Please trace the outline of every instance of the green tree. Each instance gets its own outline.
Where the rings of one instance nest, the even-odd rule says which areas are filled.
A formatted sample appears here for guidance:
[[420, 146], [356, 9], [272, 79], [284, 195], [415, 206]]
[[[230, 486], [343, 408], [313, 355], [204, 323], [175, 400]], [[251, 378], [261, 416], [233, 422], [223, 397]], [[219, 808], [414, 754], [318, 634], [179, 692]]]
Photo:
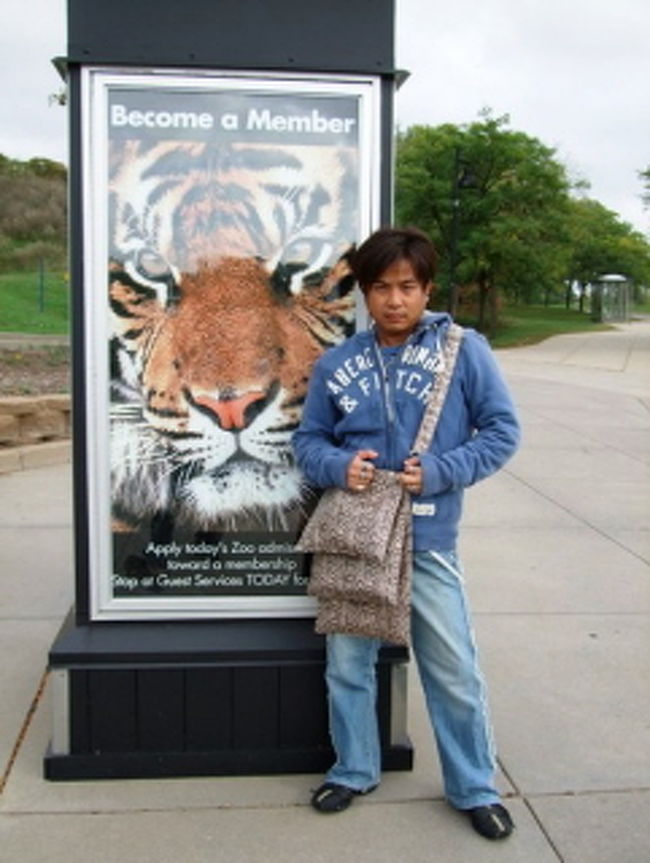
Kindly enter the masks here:
[[509, 117], [494, 118], [485, 111], [480, 120], [465, 126], [447, 124], [437, 127], [415, 126], [398, 136], [397, 161], [396, 213], [399, 222], [416, 224], [429, 233], [439, 249], [450, 311], [455, 312], [458, 301], [458, 284], [474, 284], [478, 292], [478, 327], [493, 329], [496, 323], [499, 295], [503, 291], [511, 300], [528, 300], [545, 295], [561, 282], [567, 253], [564, 237], [567, 202], [570, 186], [564, 166], [554, 159], [554, 151], [528, 135], [508, 129]]
[[639, 171], [639, 177], [643, 184], [642, 200], [645, 208], [650, 208], [650, 165], [644, 169], [646, 170]]
[[569, 217], [567, 221], [567, 243], [569, 252], [566, 269], [567, 305], [570, 301], [570, 292], [573, 287], [579, 287], [579, 308], [583, 310], [587, 286], [604, 274], [615, 273], [626, 276], [637, 288], [650, 282], [650, 245], [645, 237], [596, 200], [584, 198], [571, 200], [569, 204]]

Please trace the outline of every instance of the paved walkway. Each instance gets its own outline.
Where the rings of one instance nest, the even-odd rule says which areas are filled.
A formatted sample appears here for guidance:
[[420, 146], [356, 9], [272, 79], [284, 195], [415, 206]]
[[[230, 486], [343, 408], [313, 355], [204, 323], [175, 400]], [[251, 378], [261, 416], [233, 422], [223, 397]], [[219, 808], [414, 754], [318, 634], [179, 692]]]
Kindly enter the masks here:
[[11, 863], [87, 863], [166, 863], [214, 861], [233, 863], [497, 863], [649, 863], [650, 853], [647, 824], [650, 814], [650, 618], [650, 324], [640, 321], [600, 334], [556, 337], [536, 347], [498, 353], [517, 399], [525, 430], [522, 449], [503, 472], [469, 492], [462, 547], [479, 644], [488, 681], [501, 766], [499, 782], [517, 822], [517, 832], [506, 843], [494, 845], [474, 835], [463, 820], [443, 803], [439, 771], [416, 682], [410, 690], [409, 728], [417, 752], [414, 772], [387, 774], [379, 790], [338, 817], [317, 816], [305, 803], [316, 776], [48, 783], [41, 778], [42, 758], [51, 732], [47, 689], [35, 701], [48, 649], [72, 599], [71, 527], [69, 465], [59, 464], [0, 475], [0, 644], [3, 656], [0, 713], [0, 758], [7, 780], [0, 810], [0, 856]]
[[45, 346], [68, 345], [71, 337], [67, 334], [33, 334], [2, 332], [0, 335], [0, 348], [23, 348], [27, 346], [40, 347]]

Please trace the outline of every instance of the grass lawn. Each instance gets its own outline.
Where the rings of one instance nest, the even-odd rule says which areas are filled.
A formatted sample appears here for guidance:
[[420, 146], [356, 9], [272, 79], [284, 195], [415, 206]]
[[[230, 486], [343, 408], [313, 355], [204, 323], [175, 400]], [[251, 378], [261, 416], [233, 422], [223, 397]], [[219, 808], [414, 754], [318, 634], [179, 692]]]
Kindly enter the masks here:
[[[42, 291], [38, 272], [0, 274], [0, 332], [16, 332], [50, 334], [66, 334], [69, 326], [68, 305], [69, 286], [65, 274], [61, 272], [48, 272], [44, 274]], [[595, 324], [587, 313], [580, 314], [577, 310], [567, 310], [561, 306], [518, 305], [504, 307], [501, 312], [499, 325], [495, 334], [490, 340], [494, 347], [513, 347], [537, 343], [550, 336], [569, 332], [587, 332], [608, 329], [608, 325]], [[634, 310], [640, 313], [650, 313], [650, 304], [646, 302]], [[473, 322], [468, 320], [461, 322], [472, 327]]]
[[68, 283], [64, 272], [46, 272], [43, 275], [42, 283], [38, 272], [0, 273], [0, 332], [21, 332], [33, 334], [65, 334], [68, 330]]
[[610, 325], [593, 323], [589, 314], [572, 309], [567, 311], [563, 306], [530, 306], [518, 305], [504, 307], [501, 312], [499, 324], [496, 332], [490, 340], [493, 347], [513, 347], [534, 344], [554, 335], [577, 332], [593, 332], [611, 329]]

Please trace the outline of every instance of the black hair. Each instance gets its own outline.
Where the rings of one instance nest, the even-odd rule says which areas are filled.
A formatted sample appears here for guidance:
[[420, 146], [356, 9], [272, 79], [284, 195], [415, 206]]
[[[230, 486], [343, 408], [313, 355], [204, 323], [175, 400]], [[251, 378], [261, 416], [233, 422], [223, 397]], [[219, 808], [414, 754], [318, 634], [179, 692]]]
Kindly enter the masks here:
[[398, 260], [405, 259], [409, 261], [418, 280], [424, 285], [431, 282], [435, 274], [437, 262], [437, 254], [432, 242], [424, 232], [414, 227], [404, 228], [382, 228], [376, 231], [361, 244], [352, 257], [351, 268], [363, 292], [382, 275], [384, 271]]

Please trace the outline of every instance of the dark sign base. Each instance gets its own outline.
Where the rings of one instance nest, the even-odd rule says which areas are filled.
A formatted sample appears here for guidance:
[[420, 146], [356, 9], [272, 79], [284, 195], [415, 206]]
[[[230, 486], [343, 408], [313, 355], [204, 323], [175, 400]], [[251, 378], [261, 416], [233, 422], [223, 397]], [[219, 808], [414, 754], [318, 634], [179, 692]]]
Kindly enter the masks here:
[[[333, 763], [333, 755], [329, 748], [326, 752], [304, 749], [269, 752], [260, 750], [243, 753], [226, 752], [178, 753], [126, 753], [56, 756], [48, 750], [44, 760], [44, 778], [53, 781], [68, 781], [112, 779], [178, 778], [218, 776], [255, 776], [285, 774], [316, 774], [325, 773]], [[387, 771], [411, 771], [413, 764], [413, 751], [409, 744], [383, 751], [382, 768]]]
[[[334, 761], [328, 734], [324, 668], [324, 639], [314, 634], [312, 619], [134, 623], [77, 625], [70, 614], [51, 649], [50, 658], [54, 713], [52, 742], [44, 760], [44, 775], [49, 780], [112, 779], [223, 775], [250, 775], [324, 772]], [[413, 751], [404, 729], [406, 649], [386, 646], [381, 652], [378, 667], [378, 710], [384, 770], [412, 770]]]

